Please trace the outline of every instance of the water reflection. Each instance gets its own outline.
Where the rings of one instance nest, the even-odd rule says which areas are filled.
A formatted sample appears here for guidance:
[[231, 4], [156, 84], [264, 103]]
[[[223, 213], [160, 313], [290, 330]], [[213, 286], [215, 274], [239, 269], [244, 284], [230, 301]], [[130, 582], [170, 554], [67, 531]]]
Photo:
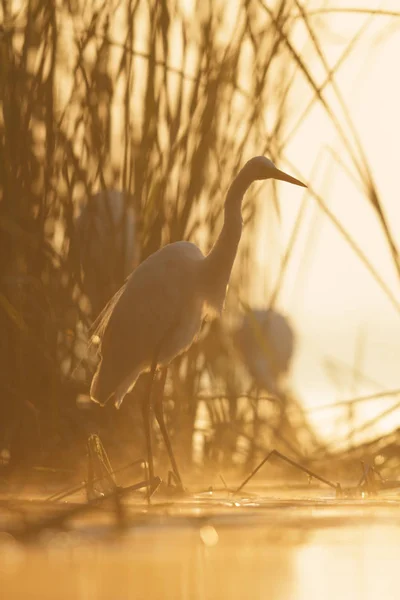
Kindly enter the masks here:
[[398, 547], [400, 539], [400, 530], [398, 525], [367, 524], [361, 527], [344, 527], [321, 530], [314, 532], [307, 544], [296, 551], [293, 577], [297, 583], [296, 599], [307, 600], [311, 598], [322, 598], [348, 600], [362, 598], [366, 600], [376, 600], [380, 598], [387, 600], [397, 600], [400, 596], [398, 574]]
[[0, 538], [0, 581], [1, 597], [10, 600], [22, 598], [102, 600], [119, 598], [130, 599], [175, 599], [203, 600], [224, 598], [262, 600], [362, 599], [397, 598], [397, 559], [400, 536], [396, 507], [392, 505], [390, 519], [387, 511], [379, 518], [381, 507], [355, 511], [351, 506], [339, 508], [340, 518], [333, 521], [317, 515], [310, 508], [306, 514], [303, 504], [297, 508], [293, 505], [274, 510], [267, 519], [253, 513], [248, 521], [239, 518], [236, 523], [234, 514], [194, 520], [188, 516], [177, 521], [169, 517], [161, 521], [135, 526], [121, 536], [90, 542], [80, 534], [51, 532], [34, 547], [23, 547], [9, 536]]

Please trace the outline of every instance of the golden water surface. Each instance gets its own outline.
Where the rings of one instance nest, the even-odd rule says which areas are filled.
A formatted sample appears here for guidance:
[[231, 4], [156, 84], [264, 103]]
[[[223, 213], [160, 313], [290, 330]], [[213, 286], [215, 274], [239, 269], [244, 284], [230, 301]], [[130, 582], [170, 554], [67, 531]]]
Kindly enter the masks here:
[[[281, 599], [383, 599], [388, 600], [400, 598], [398, 575], [400, 570], [400, 512], [397, 497], [368, 500], [337, 500], [318, 491], [298, 492], [293, 495], [274, 493], [239, 498], [205, 494], [178, 501], [157, 499], [149, 509], [142, 501], [129, 501], [125, 506], [125, 524], [118, 530], [115, 525], [115, 516], [111, 510], [99, 510], [71, 521], [63, 530], [46, 530], [32, 541], [23, 543], [9, 534], [0, 532], [0, 598], [10, 600], [22, 598], [98, 600], [119, 599], [218, 599], [222, 598]], [[0, 510], [0, 531], [6, 517]]]

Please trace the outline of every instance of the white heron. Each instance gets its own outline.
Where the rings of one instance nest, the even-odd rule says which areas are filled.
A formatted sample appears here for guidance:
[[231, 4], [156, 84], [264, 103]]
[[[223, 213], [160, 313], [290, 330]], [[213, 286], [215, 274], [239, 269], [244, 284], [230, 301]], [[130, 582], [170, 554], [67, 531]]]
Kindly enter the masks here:
[[200, 329], [203, 318], [209, 308], [218, 313], [222, 311], [228, 283], [242, 232], [242, 218], [241, 209], [243, 196], [251, 183], [257, 180], [275, 179], [306, 187], [303, 183], [280, 170], [268, 159], [262, 156], [257, 156], [248, 161], [234, 179], [228, 191], [225, 203], [223, 227], [215, 244], [206, 257], [195, 244], [184, 241], [175, 242], [167, 245], [151, 255], [134, 270], [124, 285], [105, 308], [97, 333], [100, 337], [100, 362], [91, 384], [90, 395], [92, 400], [103, 405], [113, 396], [115, 405], [119, 409], [125, 396], [133, 387], [141, 372], [150, 371], [149, 389], [142, 402], [150, 481], [154, 476], [151, 442], [150, 410], [154, 377], [157, 367], [164, 368], [161, 379], [162, 391], [154, 396], [154, 410], [169, 456], [174, 473], [181, 487], [182, 482], [172, 448], [163, 416], [162, 393], [168, 364], [191, 345]]

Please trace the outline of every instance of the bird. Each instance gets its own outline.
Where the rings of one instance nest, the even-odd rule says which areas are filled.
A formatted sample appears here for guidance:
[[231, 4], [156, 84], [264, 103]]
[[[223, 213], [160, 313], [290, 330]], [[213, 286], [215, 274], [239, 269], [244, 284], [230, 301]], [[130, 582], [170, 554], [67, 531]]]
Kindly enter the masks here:
[[[199, 333], [204, 317], [211, 313], [222, 314], [227, 288], [242, 232], [242, 201], [245, 193], [254, 181], [272, 179], [280, 180], [302, 187], [308, 186], [277, 168], [271, 160], [263, 156], [257, 156], [248, 160], [233, 180], [227, 192], [224, 207], [224, 222], [218, 237], [210, 252], [205, 256], [196, 244], [188, 241], [179, 241], [168, 244], [146, 258], [133, 272], [105, 308], [94, 333], [99, 341], [100, 361], [91, 383], [90, 392], [91, 400], [103, 406], [112, 397], [116, 408], [120, 408], [126, 394], [132, 390], [140, 374], [144, 372], [150, 372], [147, 393], [143, 394], [142, 407], [146, 445], [149, 480], [153, 482], [154, 470], [151, 439], [150, 408], [152, 404], [161, 431], [178, 487], [183, 490], [182, 480], [173, 451], [164, 419], [162, 401], [168, 365], [176, 357], [188, 349]], [[160, 392], [153, 395], [156, 369], [161, 369]]]
[[133, 207], [133, 198], [128, 192], [115, 189], [105, 189], [96, 193], [83, 205], [75, 222], [77, 247], [84, 277], [83, 284], [83, 289], [90, 302], [92, 314], [98, 316], [111, 294], [115, 293], [132, 270], [137, 261], [135, 215]]
[[266, 309], [252, 309], [244, 316], [239, 326], [233, 333], [233, 337], [242, 357], [244, 363], [256, 386], [275, 394], [277, 390], [277, 383], [281, 376], [287, 373], [293, 355], [295, 344], [295, 337], [291, 326], [286, 317], [272, 308]]

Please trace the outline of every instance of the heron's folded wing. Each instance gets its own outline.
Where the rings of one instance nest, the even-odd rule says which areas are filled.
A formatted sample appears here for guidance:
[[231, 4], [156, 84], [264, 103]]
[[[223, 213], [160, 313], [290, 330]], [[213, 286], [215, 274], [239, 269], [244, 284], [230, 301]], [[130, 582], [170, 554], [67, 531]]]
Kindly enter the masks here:
[[101, 350], [103, 355], [111, 353], [115, 356], [128, 356], [127, 362], [146, 362], [151, 361], [158, 344], [174, 324], [178, 323], [192, 290], [192, 274], [187, 261], [161, 253], [152, 256], [134, 271], [110, 310], [102, 339], [102, 346]]

